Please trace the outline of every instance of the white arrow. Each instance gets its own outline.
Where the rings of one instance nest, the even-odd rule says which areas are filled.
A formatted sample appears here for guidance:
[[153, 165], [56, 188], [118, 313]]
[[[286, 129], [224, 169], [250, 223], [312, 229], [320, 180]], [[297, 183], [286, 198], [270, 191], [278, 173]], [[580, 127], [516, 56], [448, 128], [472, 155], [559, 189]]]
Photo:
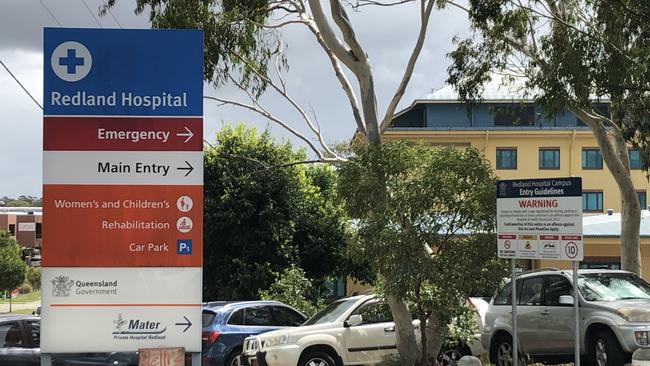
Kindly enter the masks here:
[[184, 142], [185, 143], [186, 143], [192, 138], [194, 134], [193, 133], [188, 127], [184, 126], [184, 127], [187, 132], [185, 133], [177, 133], [176, 136], [185, 137], [187, 137]]

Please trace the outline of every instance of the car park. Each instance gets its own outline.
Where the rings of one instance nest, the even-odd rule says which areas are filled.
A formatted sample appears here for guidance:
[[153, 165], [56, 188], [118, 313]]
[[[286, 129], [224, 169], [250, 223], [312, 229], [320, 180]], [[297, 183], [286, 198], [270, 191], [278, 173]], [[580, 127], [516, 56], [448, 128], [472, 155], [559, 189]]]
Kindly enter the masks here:
[[[629, 361], [633, 352], [638, 348], [649, 346], [650, 320], [650, 284], [628, 271], [602, 270], [580, 270], [578, 282], [580, 315], [580, 345], [582, 358], [590, 364], [601, 366], [622, 366]], [[517, 278], [518, 350], [524, 361], [551, 363], [574, 362], [575, 323], [572, 272], [554, 269], [542, 269], [521, 273]], [[512, 341], [511, 286], [508, 280], [496, 293], [488, 306], [482, 338], [483, 346], [489, 350], [490, 361], [498, 366], [510, 366], [512, 362]]]
[[[303, 366], [314, 365], [325, 366], [378, 364], [384, 357], [396, 352], [395, 328], [390, 311], [387, 305], [371, 295], [365, 295], [336, 300], [321, 310], [299, 327], [275, 331], [247, 338], [244, 344], [244, 364], [253, 366]], [[414, 319], [414, 327], [419, 330], [419, 321]], [[420, 333], [416, 331], [416, 338]]]
[[280, 302], [272, 301], [249, 301], [245, 302], [214, 302], [204, 303], [202, 323], [202, 366], [239, 366], [241, 362], [242, 344], [246, 337], [282, 328], [299, 326], [307, 319], [305, 315], [293, 308]]

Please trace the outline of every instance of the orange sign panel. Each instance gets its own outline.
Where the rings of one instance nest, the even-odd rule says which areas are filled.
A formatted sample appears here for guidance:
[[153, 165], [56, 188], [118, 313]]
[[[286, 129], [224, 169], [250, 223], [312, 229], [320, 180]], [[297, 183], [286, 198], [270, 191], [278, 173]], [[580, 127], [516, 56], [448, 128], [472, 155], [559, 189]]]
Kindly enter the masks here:
[[47, 219], [43, 226], [43, 266], [48, 267], [202, 267], [202, 205], [203, 197], [202, 186], [185, 185], [181, 186], [113, 185], [44, 185], [44, 196], [43, 209]]

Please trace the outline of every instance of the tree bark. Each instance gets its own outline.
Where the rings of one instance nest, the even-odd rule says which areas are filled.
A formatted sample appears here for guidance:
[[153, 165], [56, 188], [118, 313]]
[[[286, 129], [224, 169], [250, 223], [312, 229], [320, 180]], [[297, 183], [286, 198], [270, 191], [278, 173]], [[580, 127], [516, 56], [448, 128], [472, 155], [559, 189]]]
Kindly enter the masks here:
[[419, 351], [417, 345], [414, 329], [411, 319], [411, 315], [404, 300], [399, 299], [392, 295], [388, 295], [388, 301], [395, 324], [395, 328], [397, 348], [399, 355], [401, 366], [411, 366], [415, 365], [419, 357]]
[[437, 358], [446, 338], [447, 329], [447, 325], [442, 322], [434, 311], [430, 316], [426, 328], [427, 338], [426, 349], [427, 353], [425, 357], [429, 364], [434, 365], [436, 364]]
[[[640, 248], [640, 206], [634, 185], [631, 179], [627, 147], [621, 131], [612, 123], [604, 117], [595, 115], [584, 109], [575, 108], [572, 111], [591, 128], [601, 151], [604, 162], [618, 185], [621, 198], [621, 268], [641, 276], [642, 270]], [[604, 127], [607, 122], [608, 126]]]

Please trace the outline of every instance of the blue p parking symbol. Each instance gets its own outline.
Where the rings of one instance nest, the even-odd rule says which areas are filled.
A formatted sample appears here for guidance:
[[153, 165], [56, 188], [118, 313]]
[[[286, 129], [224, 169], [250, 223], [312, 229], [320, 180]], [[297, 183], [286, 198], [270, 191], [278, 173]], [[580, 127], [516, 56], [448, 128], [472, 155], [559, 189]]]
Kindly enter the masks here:
[[177, 240], [176, 250], [178, 255], [183, 255], [192, 254], [192, 240]]

